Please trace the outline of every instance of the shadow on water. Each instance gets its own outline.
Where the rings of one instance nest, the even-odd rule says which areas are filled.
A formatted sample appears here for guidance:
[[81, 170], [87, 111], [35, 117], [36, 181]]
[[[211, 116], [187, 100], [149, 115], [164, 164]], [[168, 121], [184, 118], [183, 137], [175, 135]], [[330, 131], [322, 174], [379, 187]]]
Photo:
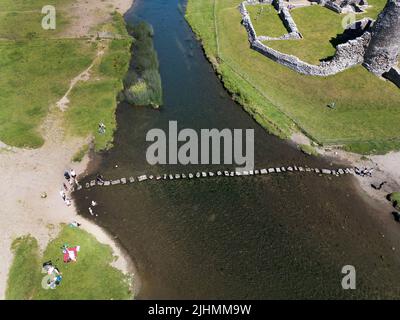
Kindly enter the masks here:
[[[382, 237], [384, 226], [376, 217], [376, 211], [357, 195], [350, 177], [320, 177], [310, 174], [287, 174], [282, 175], [159, 182], [151, 181], [146, 183], [85, 190], [76, 194], [78, 209], [86, 217], [91, 199], [99, 203], [95, 210], [98, 215], [94, 220], [118, 238], [135, 262], [142, 285], [139, 298], [331, 298], [351, 298], [394, 297], [398, 294], [399, 262], [391, 248], [388, 237]], [[138, 0], [126, 16], [127, 21], [145, 20], [153, 25], [155, 32], [154, 43], [159, 56], [164, 95], [164, 106], [159, 110], [141, 108], [120, 104], [117, 111], [118, 128], [113, 149], [101, 155], [100, 171], [107, 179], [150, 173], [201, 171], [205, 167], [165, 166], [150, 166], [145, 159], [147, 131], [154, 128], [167, 128], [169, 120], [177, 120], [180, 128], [253, 128], [255, 132], [256, 167], [265, 167], [294, 164], [323, 167], [330, 166], [325, 161], [308, 157], [286, 143], [265, 133], [227, 94], [210, 66], [179, 8], [184, 2], [176, 0]], [[344, 291], [341, 287], [342, 267], [349, 264], [355, 266], [357, 271], [357, 290]], [[207, 169], [220, 170], [221, 166], [208, 166]]]

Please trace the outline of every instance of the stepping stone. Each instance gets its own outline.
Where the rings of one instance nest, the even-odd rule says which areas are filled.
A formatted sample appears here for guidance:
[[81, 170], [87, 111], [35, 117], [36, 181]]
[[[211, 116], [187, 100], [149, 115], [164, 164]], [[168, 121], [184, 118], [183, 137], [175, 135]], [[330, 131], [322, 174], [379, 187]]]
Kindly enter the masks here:
[[181, 178], [180, 174], [175, 174], [175, 179], [180, 179]]
[[118, 180], [113, 180], [111, 183], [111, 185], [116, 185], [120, 184], [121, 180], [120, 182], [120, 179], [116, 179]]
[[134, 177], [129, 177], [129, 181], [130, 183], [134, 183], [135, 181]]
[[81, 184], [80, 186], [79, 184], [77, 187], [77, 190], [81, 190], [82, 188]]
[[279, 168], [275, 168], [275, 172], [278, 173], [282, 172], [281, 171], [281, 169]]
[[111, 182], [110, 184], [110, 181], [104, 181], [104, 186], [110, 186]]
[[254, 175], [254, 174], [253, 170], [250, 170], [249, 173], [250, 175]]
[[286, 168], [285, 167], [281, 167], [281, 171], [284, 172], [286, 172]]
[[331, 170], [327, 169], [322, 169], [322, 173], [325, 174], [331, 174]]
[[268, 173], [274, 173], [275, 171], [275, 169], [273, 168], [269, 168], [268, 171]]
[[181, 176], [182, 179], [185, 179], [186, 177], [185, 173], [184, 175], [183, 173]]
[[97, 185], [101, 186], [105, 183], [103, 181], [97, 181]]
[[174, 178], [172, 174], [169, 175], [169, 180], [173, 180]]
[[148, 179], [146, 175], [142, 175], [138, 177], [138, 181], [140, 182], [144, 181]]
[[303, 167], [298, 167], [299, 172], [304, 172], [305, 171]]
[[320, 170], [317, 168], [314, 169], [315, 173], [320, 173]]
[[91, 180], [93, 181], [90, 181], [90, 186], [92, 187], [96, 185], [96, 181], [95, 180]]
[[259, 170], [255, 170], [254, 173], [256, 175], [260, 174], [260, 171]]
[[121, 178], [121, 184], [126, 184], [127, 182], [126, 178]]
[[217, 176], [221, 176], [222, 174], [222, 172], [221, 171], [217, 171]]
[[261, 169], [260, 173], [263, 174], [267, 174], [268, 173], [267, 169]]
[[197, 178], [200, 178], [201, 174], [200, 172], [197, 172], [196, 175]]
[[243, 174], [239, 171], [237, 171], [235, 172], [236, 176], [240, 176]]
[[307, 168], [309, 167], [305, 168], [306, 173], [307, 172], [311, 172], [312, 171], [311, 168]]
[[213, 172], [209, 172], [208, 174], [211, 178], [212, 176], [213, 178], [214, 174]]
[[231, 171], [230, 174], [231, 177], [235, 176], [235, 172], [233, 171]]
[[343, 175], [345, 173], [343, 169], [339, 169], [338, 172], [339, 174]]
[[205, 172], [203, 172], [201, 173], [202, 177], [207, 177], [207, 173]]
[[249, 174], [249, 172], [247, 171], [243, 171], [243, 175], [246, 176], [250, 175]]
[[298, 171], [298, 167], [296, 166], [294, 166], [294, 171]]
[[156, 180], [161, 180], [162, 177], [159, 175], [157, 175]]
[[90, 188], [90, 183], [86, 183], [85, 186], [86, 188]]
[[191, 179], [195, 176], [191, 173], [188, 174], [189, 178], [190, 179]]
[[149, 178], [151, 180], [153, 180], [154, 176], [152, 175], [150, 175]]
[[224, 171], [224, 175], [227, 176], [229, 176], [229, 172], [228, 171]]
[[293, 172], [293, 168], [292, 167], [288, 167], [287, 170], [291, 172]]

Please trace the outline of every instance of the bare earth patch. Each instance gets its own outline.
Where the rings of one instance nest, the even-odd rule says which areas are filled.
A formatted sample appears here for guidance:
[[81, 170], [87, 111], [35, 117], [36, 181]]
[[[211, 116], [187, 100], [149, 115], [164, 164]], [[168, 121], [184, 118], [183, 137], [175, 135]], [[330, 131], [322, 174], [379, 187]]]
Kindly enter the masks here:
[[68, 16], [72, 21], [71, 26], [61, 35], [65, 37], [81, 37], [88, 36], [93, 28], [100, 24], [111, 20], [111, 13], [116, 11], [122, 14], [126, 12], [131, 7], [133, 0], [106, 0], [102, 1], [94, 0], [77, 0], [75, 4], [73, 4], [69, 10]]

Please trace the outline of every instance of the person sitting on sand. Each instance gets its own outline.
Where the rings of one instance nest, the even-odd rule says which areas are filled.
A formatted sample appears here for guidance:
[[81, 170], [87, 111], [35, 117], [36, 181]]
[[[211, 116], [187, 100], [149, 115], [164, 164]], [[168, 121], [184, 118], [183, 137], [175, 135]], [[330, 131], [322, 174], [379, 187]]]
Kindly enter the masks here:
[[68, 181], [69, 181], [71, 177], [68, 171], [65, 171], [64, 174], [65, 179]]

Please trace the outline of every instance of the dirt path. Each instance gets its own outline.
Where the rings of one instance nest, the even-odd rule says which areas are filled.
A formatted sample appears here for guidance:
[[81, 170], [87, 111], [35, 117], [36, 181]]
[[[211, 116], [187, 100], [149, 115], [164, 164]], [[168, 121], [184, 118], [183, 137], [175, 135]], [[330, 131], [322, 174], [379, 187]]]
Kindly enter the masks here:
[[100, 60], [104, 53], [104, 50], [99, 49], [95, 58], [90, 66], [71, 81], [70, 86], [66, 93], [56, 104], [58, 108], [62, 111], [66, 111], [68, 108], [69, 101], [68, 97], [70, 93], [78, 82], [81, 81], [86, 81], [90, 79], [90, 72], [94, 65]]

